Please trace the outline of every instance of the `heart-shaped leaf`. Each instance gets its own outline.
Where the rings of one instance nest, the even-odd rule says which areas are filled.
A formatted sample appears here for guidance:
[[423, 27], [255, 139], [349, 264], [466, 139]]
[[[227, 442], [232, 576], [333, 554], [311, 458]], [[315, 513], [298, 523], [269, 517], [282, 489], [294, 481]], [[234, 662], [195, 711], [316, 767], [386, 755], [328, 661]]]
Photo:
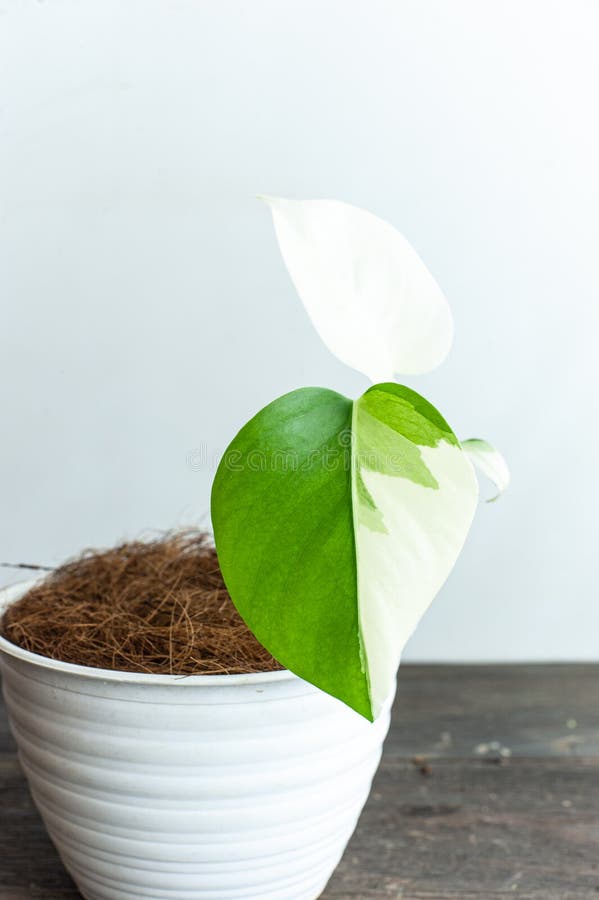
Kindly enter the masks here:
[[222, 457], [212, 488], [212, 517], [219, 562], [233, 602], [256, 637], [283, 665], [372, 720], [378, 714], [392, 687], [402, 650], [420, 618], [449, 573], [466, 538], [479, 492], [472, 466], [445, 420], [424, 398], [406, 387], [388, 383], [376, 385], [354, 402], [331, 390], [310, 387], [289, 393], [269, 404], [243, 427]]
[[449, 306], [437, 283], [409, 242], [392, 226], [371, 213], [345, 203], [329, 200], [298, 201], [280, 198], [264, 198], [270, 205], [282, 255], [299, 295], [318, 333], [331, 352], [348, 365], [367, 375], [373, 381], [392, 380], [395, 374], [419, 374], [437, 367], [449, 352], [453, 336], [453, 322]]

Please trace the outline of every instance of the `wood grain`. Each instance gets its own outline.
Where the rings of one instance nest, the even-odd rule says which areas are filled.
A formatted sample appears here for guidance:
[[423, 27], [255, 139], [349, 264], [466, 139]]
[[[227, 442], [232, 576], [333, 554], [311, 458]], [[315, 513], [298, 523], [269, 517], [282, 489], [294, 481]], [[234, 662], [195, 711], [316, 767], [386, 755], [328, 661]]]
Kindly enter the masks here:
[[[393, 720], [382, 763], [360, 825], [322, 900], [444, 900], [489, 900], [507, 896], [530, 900], [575, 900], [599, 896], [599, 665], [403, 666]], [[63, 870], [29, 797], [2, 709], [0, 715], [0, 900], [75, 900], [80, 896]]]

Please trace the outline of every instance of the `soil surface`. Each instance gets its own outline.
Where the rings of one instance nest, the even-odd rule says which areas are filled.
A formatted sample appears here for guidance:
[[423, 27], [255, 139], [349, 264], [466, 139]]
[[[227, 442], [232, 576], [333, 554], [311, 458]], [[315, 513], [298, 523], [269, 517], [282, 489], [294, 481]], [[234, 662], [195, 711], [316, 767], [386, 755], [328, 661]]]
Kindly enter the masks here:
[[0, 624], [0, 631], [5, 638], [29, 651], [67, 662], [115, 670], [175, 674], [232, 674], [271, 671], [282, 668], [250, 632], [233, 605], [223, 580], [214, 546], [206, 533], [193, 530], [165, 534], [156, 540], [128, 542], [107, 551], [89, 551], [54, 570], [7, 610]]

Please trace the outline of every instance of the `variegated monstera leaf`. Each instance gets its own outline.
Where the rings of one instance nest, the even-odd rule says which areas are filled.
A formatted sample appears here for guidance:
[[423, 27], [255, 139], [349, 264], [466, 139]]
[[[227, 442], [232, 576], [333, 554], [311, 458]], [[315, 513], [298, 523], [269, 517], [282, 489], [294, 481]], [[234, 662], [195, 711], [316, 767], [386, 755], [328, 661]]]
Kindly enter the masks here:
[[465, 540], [477, 504], [478, 488], [473, 461], [502, 488], [507, 484], [507, 469], [501, 457], [483, 440], [460, 443], [440, 413], [424, 397], [392, 380], [396, 373], [419, 373], [438, 366], [450, 348], [453, 328], [449, 307], [439, 288], [411, 246], [394, 229], [371, 214], [334, 201], [269, 200], [283, 257], [311, 320], [332, 353], [377, 382], [355, 402], [327, 388], [305, 388], [286, 394], [265, 407], [241, 429], [222, 458], [212, 489], [212, 519], [220, 565], [234, 604], [256, 637], [284, 666], [373, 720], [391, 692], [402, 649], [453, 566]]
[[474, 513], [479, 489], [471, 466], [448, 424], [429, 403], [413, 391], [391, 382], [373, 386], [356, 402], [327, 389], [306, 387], [281, 397], [259, 412], [238, 434], [223, 457], [213, 486], [212, 515], [219, 560], [228, 588], [241, 615], [261, 643], [287, 668], [347, 703], [367, 718], [375, 717], [390, 692], [403, 646], [457, 559]]

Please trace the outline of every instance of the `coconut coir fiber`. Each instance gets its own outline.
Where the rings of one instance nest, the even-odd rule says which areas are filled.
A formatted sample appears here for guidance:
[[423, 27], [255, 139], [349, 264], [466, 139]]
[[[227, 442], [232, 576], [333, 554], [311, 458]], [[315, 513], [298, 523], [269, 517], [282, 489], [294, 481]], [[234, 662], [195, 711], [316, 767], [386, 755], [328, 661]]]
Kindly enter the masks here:
[[5, 638], [27, 650], [62, 661], [115, 670], [183, 675], [190, 674], [229, 674], [271, 671], [282, 668], [254, 637], [237, 612], [225, 587], [214, 548], [206, 534], [195, 530], [168, 534], [156, 540], [129, 542], [104, 552], [87, 551], [80, 557], [61, 566], [8, 608], [1, 621], [1, 632]]

